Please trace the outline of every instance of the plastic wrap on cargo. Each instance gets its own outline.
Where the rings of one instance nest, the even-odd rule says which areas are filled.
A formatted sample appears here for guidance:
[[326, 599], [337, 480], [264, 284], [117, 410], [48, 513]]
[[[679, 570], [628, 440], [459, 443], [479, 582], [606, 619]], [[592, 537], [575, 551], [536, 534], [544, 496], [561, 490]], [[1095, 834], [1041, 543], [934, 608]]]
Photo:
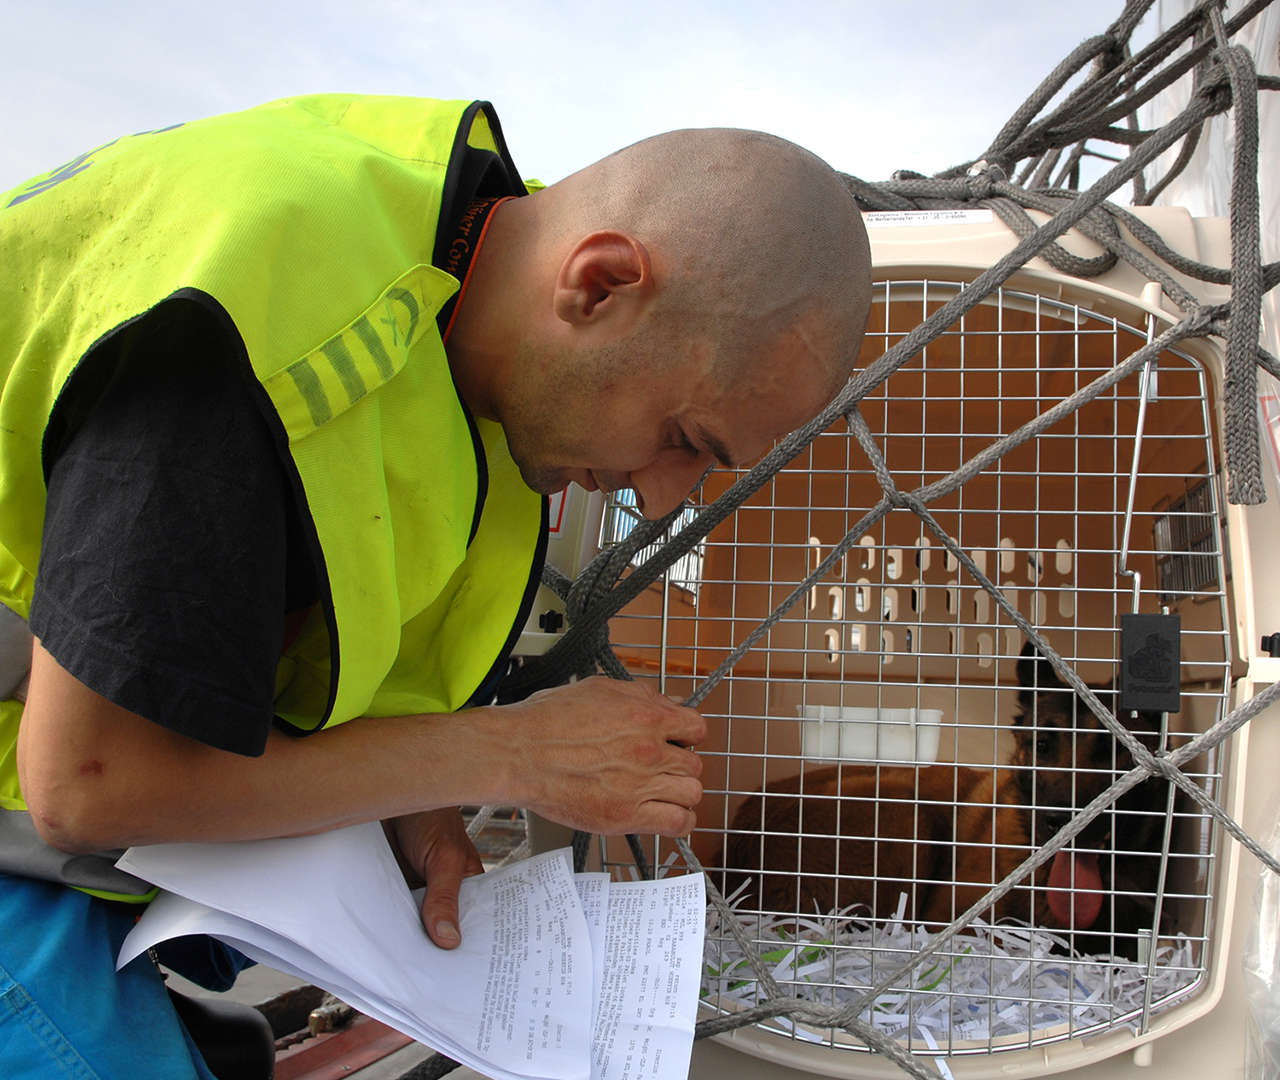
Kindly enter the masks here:
[[[1244, 944], [1243, 971], [1249, 1018], [1245, 1060], [1245, 1080], [1280, 1080], [1280, 877], [1263, 867], [1255, 899], [1255, 913]], [[1273, 854], [1280, 854], [1280, 819], [1273, 828], [1268, 847]]]

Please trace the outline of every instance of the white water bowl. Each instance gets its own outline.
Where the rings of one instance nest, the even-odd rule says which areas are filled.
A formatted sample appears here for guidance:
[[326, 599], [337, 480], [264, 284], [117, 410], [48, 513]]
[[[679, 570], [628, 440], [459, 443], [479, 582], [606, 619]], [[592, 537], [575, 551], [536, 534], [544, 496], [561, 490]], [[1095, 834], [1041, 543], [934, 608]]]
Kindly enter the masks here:
[[929, 764], [937, 760], [942, 712], [936, 709], [903, 708], [848, 707], [828, 705], [805, 705], [797, 708], [801, 719], [801, 743], [803, 756], [813, 760], [870, 763], [884, 762]]

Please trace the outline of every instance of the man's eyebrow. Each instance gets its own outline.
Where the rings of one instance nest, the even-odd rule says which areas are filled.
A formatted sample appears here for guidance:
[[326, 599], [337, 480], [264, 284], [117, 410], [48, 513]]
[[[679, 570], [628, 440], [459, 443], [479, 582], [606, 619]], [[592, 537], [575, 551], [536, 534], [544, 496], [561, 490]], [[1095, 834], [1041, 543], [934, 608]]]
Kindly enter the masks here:
[[705, 446], [722, 466], [729, 469], [734, 469], [738, 467], [734, 458], [719, 438], [707, 431], [699, 425], [693, 425], [694, 432], [699, 441]]

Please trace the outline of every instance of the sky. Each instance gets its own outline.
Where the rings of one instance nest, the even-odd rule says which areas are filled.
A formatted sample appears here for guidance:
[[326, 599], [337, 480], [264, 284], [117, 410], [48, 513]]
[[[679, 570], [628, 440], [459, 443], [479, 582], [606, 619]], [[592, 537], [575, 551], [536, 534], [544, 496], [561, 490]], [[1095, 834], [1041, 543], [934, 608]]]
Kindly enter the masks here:
[[1068, 4], [1004, 4], [986, 0], [847, 0], [594, 3], [542, 0], [439, 3], [435, 0], [280, 0], [149, 3], [142, 0], [0, 0], [5, 60], [0, 67], [0, 100], [9, 101], [0, 130], [0, 192], [117, 136], [305, 92], [338, 91], [488, 99], [496, 105], [514, 159], [524, 175], [552, 182], [630, 142], [673, 127], [727, 126], [765, 129], [807, 147], [841, 170], [875, 181], [903, 168], [928, 173], [977, 157], [1024, 98], [1078, 42], [1103, 30], [1122, 11], [1122, 0], [1075, 0]]

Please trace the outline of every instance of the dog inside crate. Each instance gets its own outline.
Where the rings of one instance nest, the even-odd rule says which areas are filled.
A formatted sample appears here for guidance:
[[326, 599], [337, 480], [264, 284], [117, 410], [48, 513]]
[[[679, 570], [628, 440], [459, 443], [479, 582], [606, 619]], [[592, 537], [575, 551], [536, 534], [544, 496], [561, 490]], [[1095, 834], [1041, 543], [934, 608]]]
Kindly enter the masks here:
[[[873, 921], [897, 917], [938, 930], [975, 905], [1135, 762], [1029, 642], [1016, 664], [1018, 692], [1012, 727], [1014, 749], [1006, 766], [842, 764], [810, 769], [771, 783], [741, 804], [730, 823], [725, 847], [712, 861], [724, 868], [724, 892], [766, 910], [823, 913], [861, 907]], [[1137, 960], [1140, 945], [1157, 924], [1167, 783], [1153, 777], [1135, 786], [1088, 823], [1073, 843], [981, 915], [993, 921], [1005, 917], [1070, 932], [1072, 945], [1082, 952], [1111, 952]], [[1161, 748], [1160, 715], [1135, 711], [1125, 722], [1149, 751]], [[1105, 704], [1114, 704], [1113, 689], [1094, 690]]]
[[[886, 1026], [920, 1024], [928, 1005], [947, 1016], [929, 1036], [945, 1049], [1105, 1029], [1194, 991], [1205, 976], [1214, 852], [1207, 820], [1163, 780], [1146, 780], [1084, 825], [1063, 852], [1026, 875], [991, 908], [982, 897], [1130, 767], [1132, 758], [1026, 634], [1045, 641], [1149, 752], [1171, 750], [1218, 718], [1229, 681], [1227, 589], [1218, 518], [1210, 380], [1198, 359], [1179, 352], [1088, 397], [1086, 389], [1146, 339], [1142, 330], [1069, 304], [1007, 290], [973, 311], [858, 407], [898, 491], [922, 493], [928, 521], [907, 506], [887, 504], [866, 453], [843, 427], [827, 431], [701, 545], [695, 573], [650, 590], [612, 621], [614, 648], [635, 674], [656, 676], [667, 693], [684, 697], [847, 536], [855, 543], [702, 701], [713, 732], [703, 750], [706, 792], [691, 845], [786, 991], [830, 1004], [851, 1001], [969, 908], [976, 914], [927, 970], [903, 980], [904, 1007], [885, 1005]], [[1114, 693], [1122, 617], [1132, 612], [1176, 614], [1181, 621], [1178, 712], [1116, 711]], [[956, 291], [951, 283], [883, 283], [864, 350], [871, 360]], [[714, 915], [709, 929], [704, 1001], [729, 1011], [756, 1004], [755, 977]], [[1014, 444], [990, 448], [1082, 390], [1088, 399]], [[1223, 773], [1216, 757], [1189, 774], [1212, 795]], [[712, 473], [702, 494], [710, 502], [734, 477]], [[961, 484], [947, 478], [979, 460]], [[839, 1044], [839, 1031], [807, 1034]]]

